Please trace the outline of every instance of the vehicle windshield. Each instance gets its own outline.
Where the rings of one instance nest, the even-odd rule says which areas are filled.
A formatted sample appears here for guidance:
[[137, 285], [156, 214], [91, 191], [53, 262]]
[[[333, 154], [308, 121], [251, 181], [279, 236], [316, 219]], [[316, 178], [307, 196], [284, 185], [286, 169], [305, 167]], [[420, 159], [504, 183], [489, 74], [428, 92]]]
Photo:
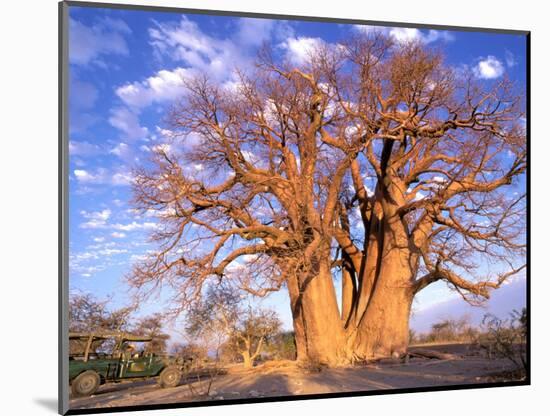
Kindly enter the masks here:
[[127, 357], [138, 358], [146, 356], [152, 354], [151, 343], [148, 341], [123, 341], [120, 351]]

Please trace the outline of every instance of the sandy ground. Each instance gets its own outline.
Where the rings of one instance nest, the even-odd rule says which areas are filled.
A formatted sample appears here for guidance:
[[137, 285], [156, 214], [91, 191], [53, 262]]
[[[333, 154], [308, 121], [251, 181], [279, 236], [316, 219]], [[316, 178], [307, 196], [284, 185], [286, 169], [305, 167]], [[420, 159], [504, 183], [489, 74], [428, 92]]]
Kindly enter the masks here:
[[455, 354], [459, 359], [451, 360], [441, 360], [417, 358], [411, 358], [408, 363], [391, 360], [383, 360], [375, 364], [335, 369], [324, 369], [319, 372], [311, 372], [298, 367], [292, 362], [269, 362], [248, 371], [237, 365], [226, 368], [227, 374], [216, 376], [207, 395], [208, 379], [203, 377], [200, 381], [195, 379], [186, 381], [176, 388], [162, 389], [157, 385], [156, 380], [147, 380], [118, 383], [109, 383], [102, 386], [94, 396], [83, 398], [70, 398], [70, 409], [128, 406], [186, 402], [191, 401], [227, 400], [234, 399], [358, 391], [482, 383], [492, 381], [491, 375], [514, 369], [508, 360], [489, 360], [477, 353], [470, 353], [466, 345], [433, 345], [428, 348]]

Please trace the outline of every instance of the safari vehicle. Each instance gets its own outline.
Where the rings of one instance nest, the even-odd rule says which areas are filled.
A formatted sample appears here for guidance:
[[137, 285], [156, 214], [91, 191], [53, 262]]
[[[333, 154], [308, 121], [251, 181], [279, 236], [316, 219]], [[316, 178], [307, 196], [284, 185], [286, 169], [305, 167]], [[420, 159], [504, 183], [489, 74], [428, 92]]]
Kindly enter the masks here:
[[[160, 356], [153, 353], [137, 352], [133, 343], [148, 343], [152, 341], [152, 337], [138, 336], [126, 333], [118, 332], [114, 333], [70, 333], [69, 338], [72, 346], [77, 346], [78, 352], [69, 356], [69, 380], [73, 396], [88, 396], [94, 394], [100, 385], [108, 381], [115, 382], [131, 379], [157, 377], [160, 387], [174, 387], [178, 385], [181, 379], [185, 366], [184, 359], [175, 360], [165, 356]], [[102, 350], [111, 349], [110, 353], [104, 352], [96, 352], [96, 348]]]

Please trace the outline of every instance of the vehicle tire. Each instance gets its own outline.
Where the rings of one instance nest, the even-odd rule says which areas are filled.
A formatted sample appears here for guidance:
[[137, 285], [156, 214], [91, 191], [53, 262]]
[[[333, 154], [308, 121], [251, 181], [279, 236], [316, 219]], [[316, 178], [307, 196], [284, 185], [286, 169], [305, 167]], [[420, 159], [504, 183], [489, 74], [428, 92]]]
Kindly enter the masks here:
[[75, 397], [80, 397], [93, 395], [97, 390], [100, 384], [100, 376], [96, 372], [92, 370], [88, 370], [80, 374], [75, 378], [71, 384], [71, 388], [72, 392]]
[[165, 367], [160, 374], [159, 381], [159, 385], [164, 388], [170, 388], [178, 386], [181, 380], [181, 373], [179, 369], [175, 367]]

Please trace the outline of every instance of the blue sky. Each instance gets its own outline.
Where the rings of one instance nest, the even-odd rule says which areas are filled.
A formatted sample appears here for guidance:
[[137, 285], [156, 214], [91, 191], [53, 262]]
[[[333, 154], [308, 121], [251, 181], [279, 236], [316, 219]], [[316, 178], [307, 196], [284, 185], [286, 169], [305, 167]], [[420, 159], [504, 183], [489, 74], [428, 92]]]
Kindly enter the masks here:
[[[366, 27], [331, 23], [305, 22], [121, 10], [70, 7], [69, 63], [70, 69], [69, 108], [70, 130], [70, 288], [74, 291], [91, 292], [102, 298], [112, 295], [114, 305], [123, 305], [128, 299], [123, 277], [129, 270], [132, 263], [154, 247], [148, 243], [147, 236], [156, 226], [154, 215], [135, 213], [129, 201], [131, 194], [129, 184], [132, 166], [147, 163], [152, 148], [163, 145], [171, 136], [163, 120], [167, 109], [182, 93], [182, 78], [205, 72], [221, 83], [232, 83], [232, 69], [251, 65], [258, 47], [265, 41], [271, 44], [278, 55], [287, 57], [298, 65], [310, 48], [320, 42], [336, 42]], [[525, 84], [525, 37], [518, 35], [426, 30], [407, 28], [382, 28], [398, 42], [417, 39], [432, 47], [444, 50], [447, 64], [473, 73], [488, 84], [506, 75], [520, 84]], [[461, 314], [469, 309], [465, 302], [455, 303], [457, 296], [448, 290], [444, 284], [436, 284], [421, 293], [414, 305], [420, 311], [413, 320], [413, 326], [424, 328], [434, 317], [427, 311], [439, 308], [446, 302], [453, 302], [453, 313]], [[274, 308], [283, 316], [286, 326], [290, 327], [288, 300], [284, 291], [264, 300], [264, 304]], [[521, 307], [525, 299], [524, 283], [519, 282], [513, 295], [492, 301], [491, 306], [499, 310], [507, 301], [511, 307]], [[143, 307], [144, 313], [162, 309], [161, 303], [153, 301]], [[200, 164], [188, 168], [200, 170]]]

